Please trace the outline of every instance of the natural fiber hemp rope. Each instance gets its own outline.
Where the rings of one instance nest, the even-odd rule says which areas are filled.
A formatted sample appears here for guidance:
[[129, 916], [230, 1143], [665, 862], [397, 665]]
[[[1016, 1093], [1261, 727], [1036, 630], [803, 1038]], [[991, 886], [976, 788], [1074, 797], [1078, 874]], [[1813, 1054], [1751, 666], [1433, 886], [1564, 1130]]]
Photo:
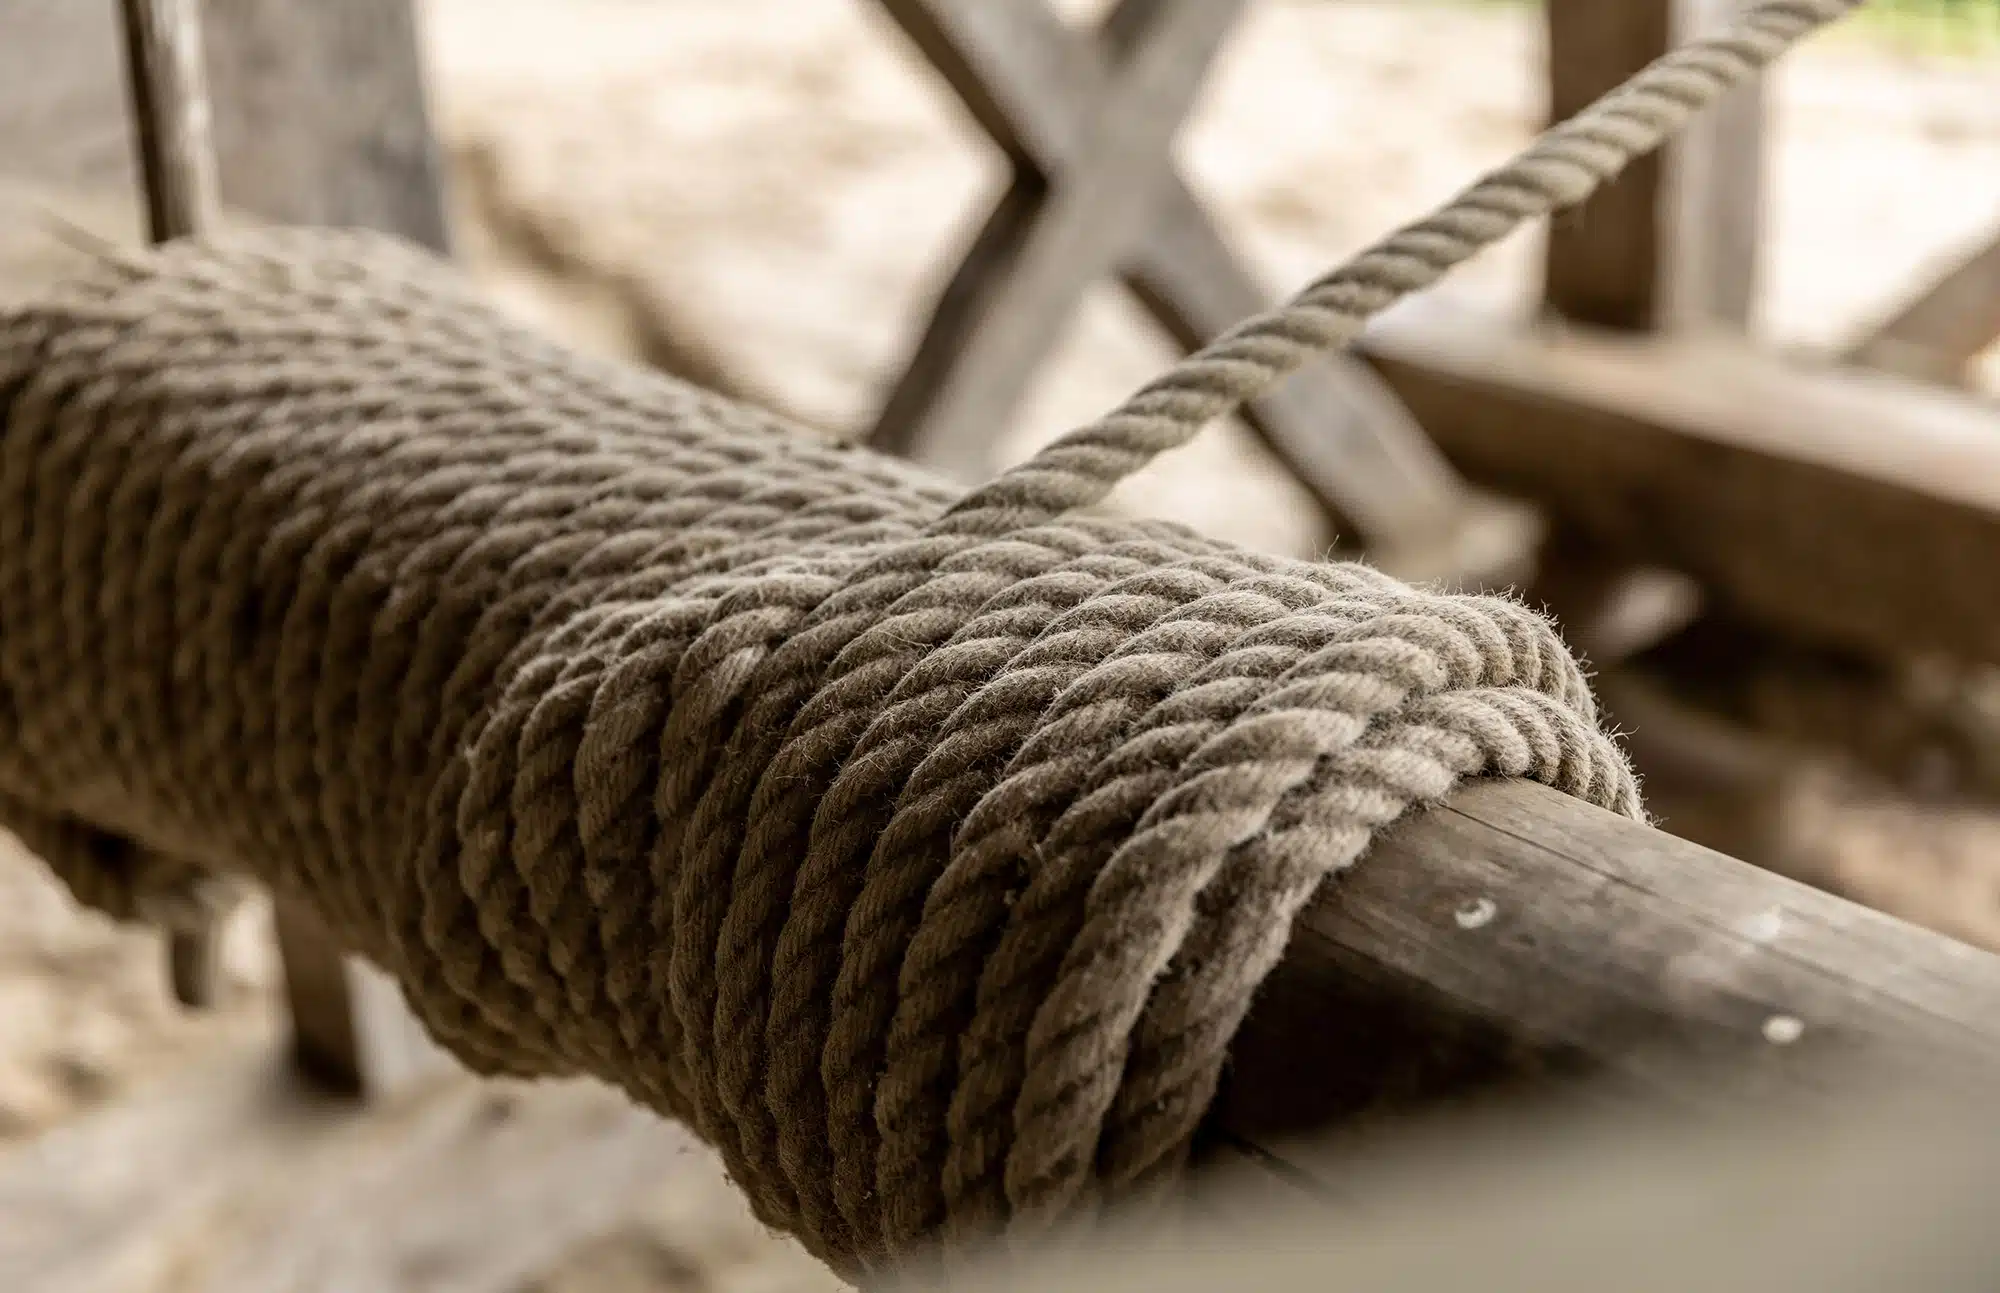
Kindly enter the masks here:
[[1214, 1086], [1226, 1046], [1303, 901], [1384, 824], [1471, 774], [1527, 775], [1630, 814], [1637, 794], [1573, 663], [1544, 621], [1509, 601], [1419, 593], [1360, 566], [1299, 564], [1236, 551], [1173, 526], [1065, 517], [1274, 373], [1527, 216], [1571, 200], [1839, 4], [1762, 4], [1737, 34], [1686, 51], [1462, 200], [1157, 382], [1119, 411], [961, 502], [908, 466], [800, 436], [772, 419], [665, 380], [572, 356], [501, 323], [442, 267], [379, 239], [277, 232], [112, 259], [43, 302], [0, 317], [0, 813], [84, 895], [126, 911], [157, 874], [195, 863], [255, 874], [311, 901], [342, 937], [396, 974], [436, 1035], [482, 1071], [602, 1075], [716, 1143], [761, 1215], [851, 1274], [929, 1241], [1023, 1231], [1172, 1179]]

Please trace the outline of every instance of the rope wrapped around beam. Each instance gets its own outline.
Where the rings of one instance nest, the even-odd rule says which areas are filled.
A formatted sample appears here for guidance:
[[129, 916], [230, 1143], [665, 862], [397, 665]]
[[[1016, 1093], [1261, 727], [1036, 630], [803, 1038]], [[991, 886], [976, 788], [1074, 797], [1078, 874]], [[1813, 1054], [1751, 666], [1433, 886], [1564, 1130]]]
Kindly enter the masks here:
[[1574, 201], [1842, 3], [1767, 3], [1745, 25], [1655, 68], [1658, 84], [1559, 128], [1520, 161], [1005, 477], [963, 499], [904, 464], [802, 435], [772, 418], [662, 378], [576, 357], [504, 323], [444, 266], [362, 234], [272, 232], [112, 256], [48, 299], [0, 316], [0, 813], [84, 896], [129, 915], [153, 873], [199, 865], [257, 877], [314, 904], [338, 935], [394, 973], [434, 1035], [481, 1072], [599, 1075], [712, 1141], [762, 1218], [851, 1275], [928, 1244], [1027, 1234], [1173, 1183], [1253, 992], [1283, 951], [1292, 914], [1385, 825], [1472, 775], [1528, 776], [1634, 816], [1638, 793], [1575, 664], [1546, 621], [1509, 600], [1416, 591], [1365, 567], [1264, 558], [1169, 525], [1078, 515], [1139, 464], [1528, 217]]

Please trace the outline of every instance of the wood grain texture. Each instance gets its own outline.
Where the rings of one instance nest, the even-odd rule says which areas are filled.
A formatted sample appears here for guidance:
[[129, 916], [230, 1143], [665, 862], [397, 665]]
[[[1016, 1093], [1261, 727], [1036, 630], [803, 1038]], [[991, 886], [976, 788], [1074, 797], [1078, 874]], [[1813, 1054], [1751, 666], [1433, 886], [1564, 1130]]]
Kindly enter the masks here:
[[1898, 659], [1931, 651], [1969, 662], [2000, 663], [2000, 605], [1990, 595], [1992, 573], [2000, 559], [2000, 418], [1989, 401], [1864, 371], [1808, 370], [1719, 339], [1697, 336], [1630, 338], [1582, 329], [1523, 330], [1514, 321], [1484, 320], [1421, 300], [1376, 323], [1361, 347], [1463, 472], [1486, 486], [1541, 503], [1558, 521], [1618, 556], [1684, 573], [1750, 617], [1814, 638]]
[[1987, 1098], [2000, 1082], [2000, 959], [1528, 783], [1479, 782], [1393, 828], [1348, 875], [1329, 883], [1296, 924], [1290, 948], [1240, 1033], [1217, 1120], [1223, 1135], [1283, 1160], [1291, 1137], [1494, 1091], [1589, 1084], [1588, 1091], [1611, 1105], [1717, 1113], [1766, 1096], [1798, 1108], [1868, 1083], [1912, 1078]]

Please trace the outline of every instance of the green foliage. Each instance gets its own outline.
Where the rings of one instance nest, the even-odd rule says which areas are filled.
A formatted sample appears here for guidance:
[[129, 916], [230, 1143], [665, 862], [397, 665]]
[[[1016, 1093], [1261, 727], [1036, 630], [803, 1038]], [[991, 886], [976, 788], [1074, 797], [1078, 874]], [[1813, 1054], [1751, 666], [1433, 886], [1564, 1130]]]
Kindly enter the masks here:
[[1858, 26], [1863, 33], [1888, 40], [1898, 45], [1926, 51], [1992, 55], [2000, 52], [2000, 0], [1874, 0], [1862, 10]]
[[[1855, 19], [1840, 28], [1844, 36], [1884, 43], [1901, 50], [2000, 58], [2000, 0], [1870, 0]], [[1475, 0], [1480, 3], [1529, 4], [1540, 0]], [[1607, 3], [1622, 3], [1626, 0], [1603, 0]]]

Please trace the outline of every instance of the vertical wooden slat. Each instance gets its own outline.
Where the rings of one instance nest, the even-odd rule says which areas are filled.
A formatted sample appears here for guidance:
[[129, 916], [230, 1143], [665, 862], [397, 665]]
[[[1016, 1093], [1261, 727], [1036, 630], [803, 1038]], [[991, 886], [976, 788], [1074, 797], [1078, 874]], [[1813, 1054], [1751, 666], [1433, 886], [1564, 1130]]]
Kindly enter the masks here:
[[[1730, 95], [1660, 154], [1641, 161], [1579, 211], [1557, 220], [1549, 233], [1544, 303], [1551, 313], [1571, 321], [1636, 332], [1698, 327], [1748, 334], [1758, 291], [1766, 138], [1764, 85], [1760, 80]], [[1682, 41], [1726, 22], [1745, 0], [1547, 0], [1551, 120], [1565, 119]], [[1631, 589], [1632, 573], [1605, 559], [1588, 539], [1557, 525], [1545, 541], [1529, 599], [1550, 611], [1592, 652], [1591, 630]]]
[[[121, 0], [127, 76], [149, 236], [154, 243], [200, 234], [213, 227], [217, 204], [216, 166], [210, 138], [210, 115], [205, 83], [198, 0]], [[188, 904], [192, 919], [174, 921], [165, 931], [168, 978], [177, 999], [188, 1006], [205, 1007], [214, 1002], [219, 978], [219, 929], [201, 903]]]
[[221, 194], [231, 207], [277, 223], [371, 228], [403, 237], [441, 252], [451, 246], [442, 165], [430, 121], [413, 0], [207, 0], [209, 70], [212, 81]]
[[[1662, 153], [1641, 160], [1580, 210], [1558, 219], [1551, 229], [1546, 259], [1545, 300], [1552, 312], [1577, 322], [1634, 331], [1701, 324], [1744, 330], [1752, 313], [1758, 282], [1759, 238], [1763, 209], [1765, 91], [1760, 81], [1731, 95]], [[1743, 0], [1546, 0], [1551, 121], [1566, 119], [1684, 39], [1727, 21]]]
[[[1667, 150], [1667, 167], [1673, 190], [1672, 279], [1666, 307], [1673, 325], [1718, 327], [1749, 334], [1762, 281], [1761, 244], [1767, 170], [1769, 82], [1762, 77], [1736, 90], [1701, 117]], [[1745, 0], [1681, 0], [1679, 24], [1684, 39], [1724, 24], [1741, 8]]]
[[150, 239], [157, 242], [201, 233], [213, 225], [217, 200], [216, 167], [210, 135], [210, 113], [205, 84], [198, 0], [122, 0], [126, 61]]
[[[1632, 330], [1650, 330], [1660, 321], [1664, 282], [1664, 165], [1659, 155], [1641, 158], [1579, 210], [1556, 220], [1550, 230], [1545, 266], [1544, 299], [1551, 310], [1575, 322]], [[1551, 122], [1567, 119], [1630, 77], [1667, 48], [1673, 31], [1673, 0], [1546, 0]]]
[[[450, 239], [439, 151], [430, 129], [415, 11], [411, 0], [208, 0], [208, 68], [213, 85], [221, 192], [232, 208], [278, 223], [373, 228], [448, 253]], [[409, 1014], [394, 985], [373, 969], [344, 954], [307, 908], [281, 896], [277, 905], [277, 928], [299, 1065], [330, 1088], [378, 1096], [396, 1093], [443, 1069], [446, 1061]]]

